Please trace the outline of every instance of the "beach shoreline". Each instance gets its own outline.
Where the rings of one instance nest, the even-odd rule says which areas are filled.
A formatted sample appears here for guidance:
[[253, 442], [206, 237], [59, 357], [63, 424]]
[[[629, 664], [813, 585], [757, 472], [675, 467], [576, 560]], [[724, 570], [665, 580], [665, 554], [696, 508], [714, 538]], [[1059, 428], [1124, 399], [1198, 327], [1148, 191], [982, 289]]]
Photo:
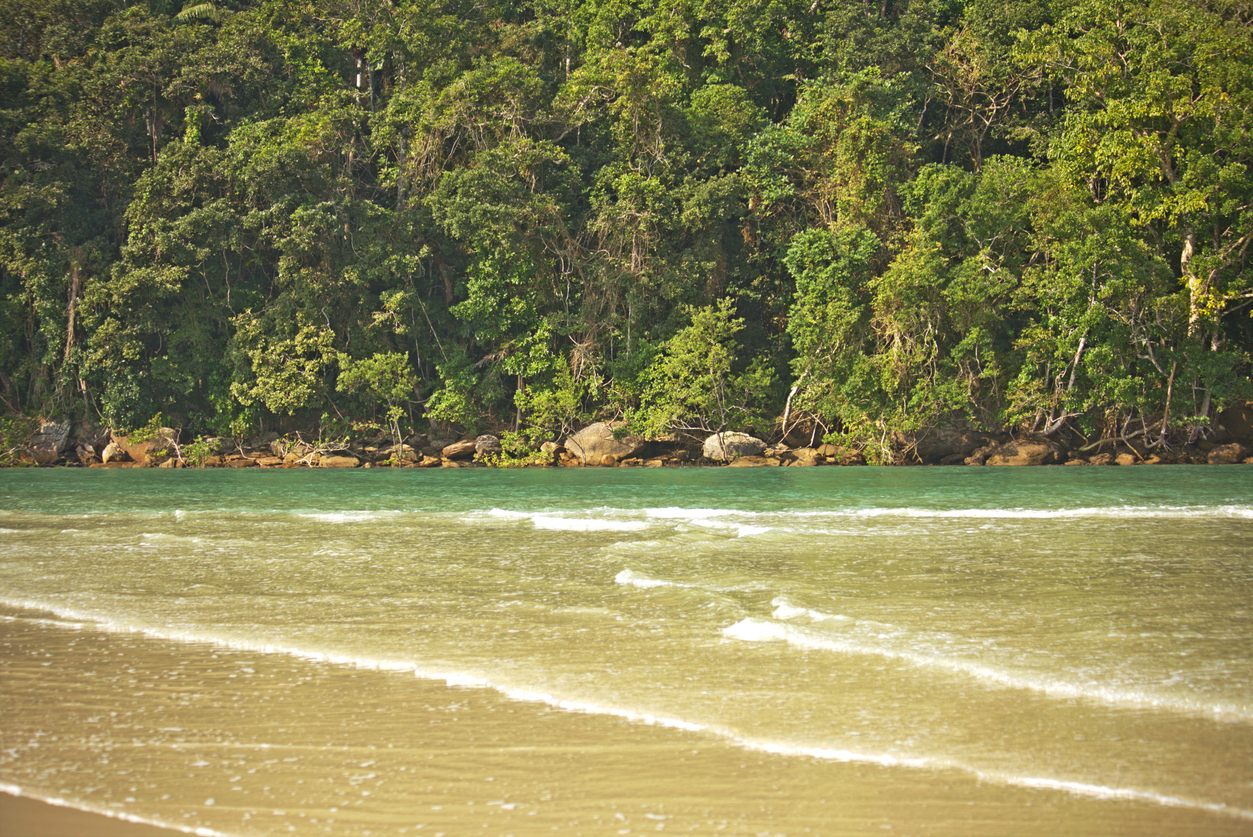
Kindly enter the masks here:
[[129, 821], [122, 818], [52, 803], [31, 797], [0, 791], [0, 834], [4, 837], [171, 837], [187, 832], [146, 823]]

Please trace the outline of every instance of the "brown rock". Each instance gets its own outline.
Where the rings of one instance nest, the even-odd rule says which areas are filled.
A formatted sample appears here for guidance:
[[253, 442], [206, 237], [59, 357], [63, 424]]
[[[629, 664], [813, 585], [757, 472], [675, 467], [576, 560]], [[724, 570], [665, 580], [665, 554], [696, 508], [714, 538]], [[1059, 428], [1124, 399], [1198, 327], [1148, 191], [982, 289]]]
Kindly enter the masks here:
[[800, 448], [792, 452], [793, 462], [793, 466], [806, 467], [812, 467], [822, 464], [823, 458], [816, 449], [810, 448]]
[[139, 440], [135, 439], [134, 434], [128, 435], [113, 434], [112, 441], [124, 449], [131, 460], [142, 465], [155, 465], [171, 456], [178, 439], [178, 432], [171, 428], [163, 427], [157, 429], [151, 437]]
[[124, 447], [114, 441], [110, 441], [105, 447], [101, 455], [101, 460], [103, 464], [109, 464], [113, 462], [129, 461], [129, 456], [126, 452]]
[[[753, 455], [739, 457], [729, 462], [727, 467], [769, 467], [772, 463], [766, 457]], [[772, 464], [779, 465], [777, 460]]]
[[442, 448], [441, 453], [443, 458], [454, 461], [473, 457], [477, 449], [475, 440], [463, 440], [449, 444]]
[[360, 466], [361, 462], [357, 457], [350, 455], [324, 455], [319, 462], [319, 467], [324, 468], [355, 468]]
[[1217, 418], [1217, 422], [1233, 435], [1236, 439], [1253, 440], [1253, 402], [1225, 409]]
[[1253, 454], [1253, 449], [1241, 442], [1234, 442], [1217, 446], [1210, 450], [1207, 457], [1208, 463], [1212, 465], [1238, 464]]
[[948, 459], [952, 461], [962, 461], [988, 442], [988, 438], [982, 434], [966, 429], [958, 428], [932, 428], [923, 431], [895, 434], [894, 440], [897, 446], [904, 451], [911, 452], [918, 461], [929, 463], [936, 463]]
[[984, 462], [986, 466], [1033, 466], [1055, 464], [1061, 460], [1059, 445], [1050, 440], [1023, 440], [1010, 442], [995, 446]]

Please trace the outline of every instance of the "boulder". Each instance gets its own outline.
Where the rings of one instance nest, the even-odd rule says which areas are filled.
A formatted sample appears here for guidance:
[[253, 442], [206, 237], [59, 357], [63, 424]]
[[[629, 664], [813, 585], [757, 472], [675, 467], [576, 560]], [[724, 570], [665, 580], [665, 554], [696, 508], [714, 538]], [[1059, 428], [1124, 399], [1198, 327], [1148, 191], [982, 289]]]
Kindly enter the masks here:
[[1222, 426], [1238, 440], [1253, 440], [1253, 403], [1247, 403], [1225, 409], [1217, 416], [1217, 423]]
[[470, 458], [476, 453], [477, 447], [475, 440], [463, 440], [448, 444], [442, 448], [441, 453], [442, 457], [449, 460], [457, 460]]
[[270, 449], [272, 444], [280, 439], [279, 433], [272, 431], [267, 431], [258, 434], [245, 442], [245, 446], [254, 450], [259, 450]]
[[628, 435], [616, 439], [614, 435], [614, 429], [623, 425], [600, 422], [588, 426], [564, 440], [563, 447], [585, 464], [600, 464], [606, 456], [614, 456], [615, 462], [634, 457], [645, 447], [646, 441], [641, 437]]
[[747, 457], [761, 456], [767, 446], [763, 441], [747, 434], [736, 432], [723, 432], [712, 435], [705, 440], [703, 447], [703, 456], [708, 459], [716, 461], [729, 461]]
[[160, 427], [150, 435], [143, 438], [136, 438], [134, 434], [127, 435], [113, 434], [112, 441], [122, 447], [131, 460], [141, 465], [155, 465], [169, 458], [174, 452], [178, 437], [178, 431], [167, 427]]
[[34, 460], [38, 465], [50, 465], [59, 461], [67, 449], [71, 425], [67, 422], [44, 422], [32, 436], [29, 443], [29, 449]]
[[499, 438], [493, 435], [485, 435], [478, 436], [475, 440], [475, 451], [476, 455], [498, 455], [502, 453], [502, 448]]
[[991, 466], [1030, 466], [1056, 464], [1062, 461], [1060, 446], [1051, 440], [1021, 440], [1008, 442], [993, 446], [983, 464]]
[[101, 454], [101, 462], [104, 464], [115, 462], [129, 461], [130, 458], [123, 446], [114, 441], [110, 441], [104, 448]]
[[792, 461], [790, 464], [795, 467], [812, 467], [821, 464], [822, 458], [814, 448], [801, 448], [792, 452]]
[[1253, 449], [1241, 442], [1235, 442], [1217, 446], [1210, 450], [1207, 456], [1207, 462], [1212, 465], [1235, 464], [1241, 463], [1253, 454]]
[[319, 467], [324, 468], [355, 468], [360, 466], [361, 462], [357, 457], [350, 455], [323, 455], [319, 462]]
[[778, 466], [780, 462], [770, 460], [765, 457], [757, 455], [746, 455], [734, 459], [728, 462], [728, 467], [757, 467]]
[[894, 440], [899, 448], [907, 452], [912, 452], [919, 461], [926, 463], [937, 463], [945, 460], [954, 461], [962, 461], [988, 442], [988, 438], [982, 434], [967, 429], [941, 428], [932, 428], [917, 432], [895, 434]]

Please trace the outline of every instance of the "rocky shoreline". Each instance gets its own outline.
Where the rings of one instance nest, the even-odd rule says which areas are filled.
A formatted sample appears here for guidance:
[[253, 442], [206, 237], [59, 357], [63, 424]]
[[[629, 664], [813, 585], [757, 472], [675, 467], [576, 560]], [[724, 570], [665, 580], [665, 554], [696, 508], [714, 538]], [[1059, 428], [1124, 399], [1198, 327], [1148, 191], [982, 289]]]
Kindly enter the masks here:
[[[306, 438], [300, 434], [264, 433], [246, 440], [217, 437], [188, 440], [178, 429], [162, 427], [139, 434], [121, 434], [93, 423], [44, 422], [9, 457], [15, 464], [103, 468], [163, 467], [257, 468], [492, 467], [787, 467], [856, 466], [868, 464], [865, 454], [858, 449], [814, 442], [816, 433], [795, 431], [773, 444], [736, 431], [713, 434], [704, 440], [649, 440], [627, 434], [619, 424], [597, 422], [561, 440], [549, 441], [523, 456], [506, 457], [496, 435], [459, 436], [434, 432], [409, 434], [401, 441], [379, 434], [333, 441]], [[1208, 438], [1172, 449], [1146, 445], [1134, 436], [1095, 442], [1037, 435], [991, 434], [963, 428], [932, 429], [892, 438], [895, 465], [1037, 466], [1046, 465], [1253, 464], [1253, 404], [1227, 413]]]

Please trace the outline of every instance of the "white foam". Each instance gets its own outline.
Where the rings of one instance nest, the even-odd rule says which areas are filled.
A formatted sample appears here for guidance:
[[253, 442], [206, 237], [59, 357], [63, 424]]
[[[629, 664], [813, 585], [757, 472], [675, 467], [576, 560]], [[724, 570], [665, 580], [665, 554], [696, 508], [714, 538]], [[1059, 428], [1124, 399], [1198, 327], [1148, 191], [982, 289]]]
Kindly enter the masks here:
[[1106, 800], [1122, 800], [1148, 803], [1169, 807], [1180, 807], [1202, 810], [1246, 820], [1253, 820], [1253, 811], [1219, 803], [1212, 803], [1132, 788], [1122, 788], [1054, 778], [1019, 775], [992, 771], [983, 771], [967, 768], [981, 780], [1003, 784], [1042, 790], [1052, 790], [1082, 796]]
[[303, 519], [327, 523], [359, 523], [396, 516], [400, 513], [396, 511], [372, 511], [359, 510], [355, 511], [321, 512], [307, 512], [297, 513], [296, 516]]
[[[1056, 518], [1075, 519], [1083, 518], [1110, 519], [1179, 518], [1214, 516], [1253, 518], [1253, 507], [1228, 505], [1220, 506], [1124, 506], [1085, 507], [1054, 509], [1000, 508], [931, 509], [910, 507], [837, 510], [830, 512], [830, 516], [847, 516], [867, 518], [884, 517], [902, 517], [926, 519], [1052, 519]], [[808, 513], [823, 516], [822, 512]]]
[[648, 508], [643, 511], [649, 517], [660, 519], [668, 519], [691, 520], [706, 519], [744, 513], [723, 509], [699, 508], [670, 507], [662, 507], [658, 508]]
[[[0, 605], [41, 610], [88, 623], [81, 626], [109, 631], [139, 633], [167, 641], [208, 644], [259, 653], [283, 655], [311, 661], [381, 671], [411, 672], [419, 679], [442, 682], [451, 687], [490, 689], [512, 700], [546, 705], [565, 711], [616, 717], [627, 721], [716, 737], [744, 749], [788, 757], [806, 757], [833, 761], [874, 764], [886, 767], [960, 770], [990, 782], [1097, 797], [1194, 808], [1244, 819], [1253, 819], [1253, 812], [1222, 804], [1190, 800], [1139, 789], [1116, 788], [1052, 778], [1024, 776], [988, 771], [941, 758], [858, 751], [836, 746], [777, 741], [743, 736], [739, 731], [636, 708], [610, 705], [502, 683], [479, 673], [428, 668], [411, 661], [369, 658], [325, 651], [182, 632], [160, 630], [103, 619], [69, 609], [31, 602], [0, 599]], [[778, 628], [795, 628], [786, 624], [770, 630], [764, 620], [746, 619], [725, 629], [724, 634], [754, 639], [770, 639], [778, 637]], [[152, 824], [206, 837], [229, 837], [207, 829], [191, 829], [78, 806], [58, 800], [43, 800], [52, 804], [64, 804], [133, 821]], [[22, 796], [20, 787], [0, 783], [0, 791]], [[625, 570], [628, 578], [645, 579]], [[663, 585], [684, 586], [669, 582], [659, 582]]]
[[[843, 635], [817, 630], [810, 630], [788, 623], [748, 617], [723, 629], [722, 634], [729, 639], [751, 642], [780, 641], [802, 649], [875, 656], [973, 678], [989, 685], [1033, 691], [1053, 698], [1086, 700], [1113, 706], [1165, 711], [1229, 722], [1253, 722], [1253, 710], [1246, 706], [1159, 694], [1148, 690], [1136, 690], [1065, 680], [1050, 676], [998, 667], [948, 653], [926, 650], [928, 644], [918, 637], [894, 626], [876, 625], [859, 635]], [[793, 618], [810, 612], [783, 606], [785, 616]], [[857, 622], [848, 618], [818, 613], [820, 620]], [[900, 644], [889, 645], [872, 641], [868, 636], [879, 639], [890, 639]]]
[[686, 588], [691, 586], [682, 583], [653, 578], [635, 572], [629, 569], [624, 569], [615, 576], [615, 582], [622, 585], [634, 586], [644, 589], [649, 589], [663, 587], [671, 587]]
[[845, 616], [840, 614], [831, 614], [797, 606], [780, 597], [773, 600], [771, 604], [775, 607], [773, 618], [781, 620], [788, 620], [805, 617], [817, 622], [828, 621], [852, 621], [852, 617]]
[[613, 531], [624, 532], [645, 530], [648, 526], [647, 522], [580, 517], [563, 517], [548, 515], [535, 515], [532, 519], [535, 529], [565, 531]]

